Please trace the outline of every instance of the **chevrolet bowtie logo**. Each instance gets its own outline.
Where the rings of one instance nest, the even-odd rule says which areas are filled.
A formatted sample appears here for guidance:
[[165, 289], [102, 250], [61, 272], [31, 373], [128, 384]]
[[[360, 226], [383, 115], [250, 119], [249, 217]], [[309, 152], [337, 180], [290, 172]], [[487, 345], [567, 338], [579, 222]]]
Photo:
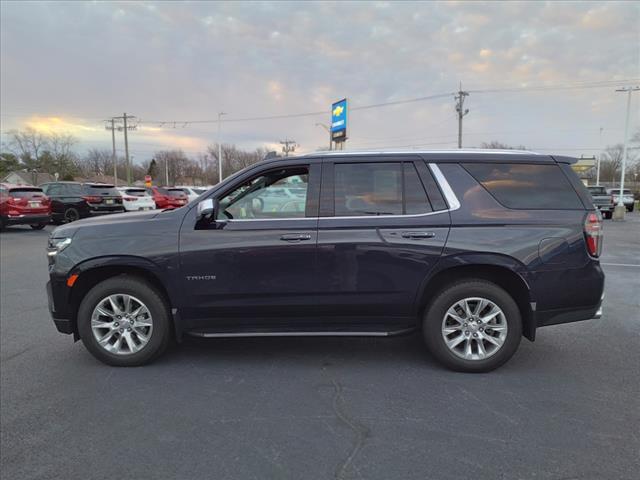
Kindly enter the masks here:
[[344, 107], [340, 105], [339, 105], [335, 107], [333, 111], [333, 116], [336, 117], [340, 116], [344, 110]]

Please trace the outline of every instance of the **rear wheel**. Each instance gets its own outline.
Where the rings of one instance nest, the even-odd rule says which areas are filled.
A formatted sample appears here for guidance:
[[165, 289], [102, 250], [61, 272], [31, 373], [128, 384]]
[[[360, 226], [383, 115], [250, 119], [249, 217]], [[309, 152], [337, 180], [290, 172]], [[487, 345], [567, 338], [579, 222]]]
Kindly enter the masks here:
[[64, 213], [64, 220], [68, 223], [72, 223], [70, 222], [76, 221], [80, 218], [80, 214], [76, 208], [71, 207], [67, 209], [66, 209]]
[[612, 212], [608, 211], [610, 212], [603, 212], [602, 215], [604, 219], [611, 219], [612, 217]]
[[634, 204], [631, 205], [627, 207], [628, 212], [633, 212], [634, 208]]
[[46, 223], [43, 223], [39, 224], [31, 224], [30, 227], [35, 230], [40, 230], [44, 229], [47, 224]]
[[466, 280], [451, 285], [438, 294], [426, 309], [423, 324], [423, 332], [426, 344], [433, 355], [439, 362], [451, 369], [466, 372], [488, 372], [504, 364], [515, 353], [521, 340], [522, 326], [519, 308], [511, 296], [499, 286], [484, 280]]
[[169, 310], [162, 296], [148, 283], [138, 278], [123, 276], [118, 276], [106, 280], [93, 287], [82, 300], [78, 313], [78, 330], [85, 347], [99, 360], [112, 366], [138, 366], [151, 362], [166, 349], [171, 335]]

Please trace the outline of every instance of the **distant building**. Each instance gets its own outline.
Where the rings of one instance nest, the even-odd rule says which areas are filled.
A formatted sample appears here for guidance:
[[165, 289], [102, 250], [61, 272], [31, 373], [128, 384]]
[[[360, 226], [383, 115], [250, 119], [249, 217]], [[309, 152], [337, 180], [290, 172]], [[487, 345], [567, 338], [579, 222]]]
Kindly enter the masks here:
[[2, 180], [2, 182], [11, 184], [20, 185], [36, 186], [47, 182], [51, 182], [56, 180], [54, 176], [47, 173], [36, 172], [32, 172], [25, 170], [18, 171], [14, 171], [7, 174]]

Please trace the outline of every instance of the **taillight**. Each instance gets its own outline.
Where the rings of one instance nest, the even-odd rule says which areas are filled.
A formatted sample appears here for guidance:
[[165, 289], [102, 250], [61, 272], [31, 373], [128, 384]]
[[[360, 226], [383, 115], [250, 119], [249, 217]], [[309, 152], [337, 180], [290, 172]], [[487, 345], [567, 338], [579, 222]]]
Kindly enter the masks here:
[[603, 234], [602, 227], [602, 222], [600, 217], [597, 213], [592, 212], [588, 213], [584, 223], [584, 232], [587, 248], [589, 255], [596, 258], [600, 256], [602, 248], [602, 238]]
[[102, 197], [98, 196], [83, 196], [83, 199], [90, 203], [101, 203], [102, 201]]

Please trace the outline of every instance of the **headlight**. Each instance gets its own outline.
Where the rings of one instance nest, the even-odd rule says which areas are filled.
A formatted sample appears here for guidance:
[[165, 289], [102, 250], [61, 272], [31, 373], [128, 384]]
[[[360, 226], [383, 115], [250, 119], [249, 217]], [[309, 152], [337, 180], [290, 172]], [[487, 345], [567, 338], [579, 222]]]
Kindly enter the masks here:
[[54, 257], [63, 250], [71, 244], [72, 240], [69, 236], [64, 238], [49, 238], [47, 252], [48, 257]]

